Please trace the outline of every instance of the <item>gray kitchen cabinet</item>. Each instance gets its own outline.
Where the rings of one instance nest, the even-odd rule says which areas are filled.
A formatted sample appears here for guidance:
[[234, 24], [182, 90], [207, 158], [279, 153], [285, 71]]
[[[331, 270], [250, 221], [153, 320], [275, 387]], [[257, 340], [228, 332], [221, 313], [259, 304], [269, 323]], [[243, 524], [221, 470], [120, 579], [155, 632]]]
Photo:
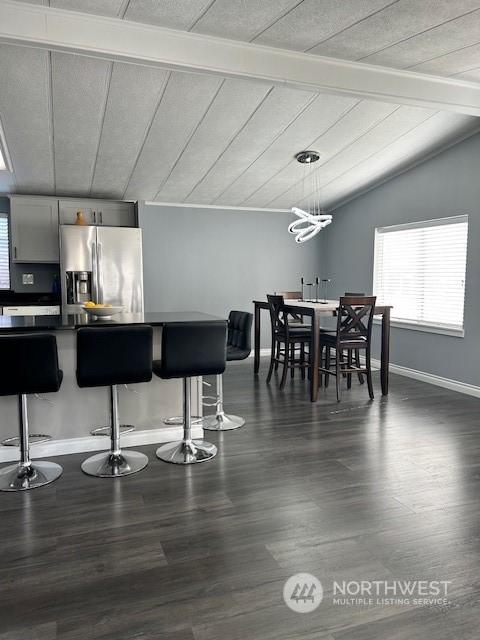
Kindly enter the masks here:
[[83, 200], [59, 200], [59, 216], [60, 224], [75, 224], [78, 211], [82, 211], [87, 224], [91, 225], [104, 226], [136, 227], [136, 215], [134, 203], [116, 201], [96, 200], [87, 199]]
[[58, 200], [54, 198], [21, 196], [11, 196], [10, 201], [11, 250], [12, 262], [49, 263], [59, 262]]
[[123, 202], [106, 202], [97, 207], [96, 211], [97, 225], [105, 226], [124, 227], [137, 227], [136, 218], [135, 207], [133, 203]]

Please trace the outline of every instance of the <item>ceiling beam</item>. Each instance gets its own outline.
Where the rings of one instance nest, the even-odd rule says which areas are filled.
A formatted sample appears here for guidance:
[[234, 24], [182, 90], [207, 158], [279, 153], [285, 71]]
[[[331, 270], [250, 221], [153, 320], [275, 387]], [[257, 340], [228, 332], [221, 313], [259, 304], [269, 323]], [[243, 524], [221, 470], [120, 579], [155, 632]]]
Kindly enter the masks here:
[[159, 206], [169, 208], [173, 207], [178, 208], [190, 208], [224, 211], [260, 212], [277, 213], [291, 213], [291, 209], [279, 208], [267, 208], [251, 207], [227, 205], [196, 204], [194, 203], [181, 203], [157, 201], [142, 201], [145, 206]]
[[175, 30], [118, 19], [5, 0], [0, 1], [0, 42], [36, 47], [188, 72], [215, 74], [224, 77], [251, 79], [317, 92], [324, 92], [457, 112], [476, 116], [480, 116], [480, 84], [453, 79], [330, 58]]

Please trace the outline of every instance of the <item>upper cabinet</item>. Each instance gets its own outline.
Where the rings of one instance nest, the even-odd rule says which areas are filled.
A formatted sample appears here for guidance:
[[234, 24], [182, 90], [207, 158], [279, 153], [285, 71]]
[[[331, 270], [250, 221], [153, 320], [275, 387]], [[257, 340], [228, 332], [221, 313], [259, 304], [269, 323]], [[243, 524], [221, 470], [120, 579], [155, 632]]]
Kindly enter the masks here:
[[86, 224], [91, 225], [104, 226], [137, 227], [137, 217], [135, 204], [130, 202], [84, 199], [67, 199], [63, 200], [42, 196], [31, 196], [11, 195], [10, 200], [11, 256], [12, 262], [25, 263], [59, 263], [59, 224], [75, 224], [77, 217], [77, 212], [81, 211]]
[[77, 213], [81, 211], [84, 219], [88, 225], [109, 226], [114, 226], [137, 227], [135, 203], [116, 201], [109, 201], [80, 199], [78, 200], [59, 200], [59, 218], [60, 224], [75, 224], [77, 217]]
[[97, 224], [104, 226], [137, 227], [136, 212], [134, 203], [122, 202], [113, 202], [111, 203], [103, 203], [97, 210]]
[[83, 218], [88, 225], [96, 225], [95, 216], [95, 212], [91, 202], [83, 200], [61, 200], [58, 202], [59, 210], [59, 222], [61, 225], [70, 224], [75, 224], [77, 217], [77, 213], [81, 211], [83, 215]]
[[58, 200], [54, 198], [21, 196], [11, 196], [10, 201], [11, 249], [12, 262], [19, 262], [54, 263], [59, 261]]

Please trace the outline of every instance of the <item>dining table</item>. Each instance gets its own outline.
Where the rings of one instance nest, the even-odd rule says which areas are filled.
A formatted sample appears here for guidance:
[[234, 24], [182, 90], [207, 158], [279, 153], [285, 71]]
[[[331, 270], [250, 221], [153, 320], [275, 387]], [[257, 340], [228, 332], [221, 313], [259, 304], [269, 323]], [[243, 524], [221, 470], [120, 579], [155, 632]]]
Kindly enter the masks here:
[[[310, 356], [311, 373], [310, 378], [310, 400], [315, 403], [318, 398], [320, 355], [320, 330], [322, 326], [321, 319], [330, 316], [336, 316], [339, 304], [339, 300], [312, 301], [287, 299], [284, 305], [286, 311], [297, 316], [311, 317], [312, 333]], [[374, 316], [381, 316], [381, 359], [380, 374], [382, 395], [388, 395], [389, 381], [390, 319], [390, 312], [393, 305], [377, 304], [374, 310]], [[254, 300], [254, 374], [258, 375], [260, 360], [261, 310], [269, 310], [268, 300]]]

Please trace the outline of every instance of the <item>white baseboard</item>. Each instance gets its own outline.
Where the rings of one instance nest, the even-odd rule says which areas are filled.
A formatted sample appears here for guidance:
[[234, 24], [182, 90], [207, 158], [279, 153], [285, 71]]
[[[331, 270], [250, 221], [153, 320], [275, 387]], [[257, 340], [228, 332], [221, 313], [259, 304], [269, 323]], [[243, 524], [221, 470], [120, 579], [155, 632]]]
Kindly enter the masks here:
[[[411, 378], [423, 382], [445, 388], [450, 390], [480, 398], [480, 387], [466, 383], [428, 373], [390, 363], [389, 372]], [[380, 360], [372, 359], [372, 366], [380, 368]]]
[[[261, 348], [260, 351], [260, 355], [261, 357], [266, 356], [270, 356], [271, 350], [270, 348]], [[247, 357], [252, 358], [254, 357], [254, 351], [252, 348], [252, 350], [249, 356]]]
[[[36, 459], [46, 457], [52, 457], [61, 455], [94, 451], [108, 450], [110, 442], [108, 437], [88, 435], [84, 437], [54, 440], [32, 445], [30, 449], [31, 458]], [[128, 447], [152, 444], [158, 444], [171, 441], [180, 440], [182, 436], [182, 427], [178, 426], [165, 427], [128, 432], [121, 436], [121, 447]], [[18, 460], [18, 448], [10, 446], [0, 446], [0, 463]], [[192, 434], [194, 438], [203, 438], [203, 429], [198, 426], [192, 425]]]

